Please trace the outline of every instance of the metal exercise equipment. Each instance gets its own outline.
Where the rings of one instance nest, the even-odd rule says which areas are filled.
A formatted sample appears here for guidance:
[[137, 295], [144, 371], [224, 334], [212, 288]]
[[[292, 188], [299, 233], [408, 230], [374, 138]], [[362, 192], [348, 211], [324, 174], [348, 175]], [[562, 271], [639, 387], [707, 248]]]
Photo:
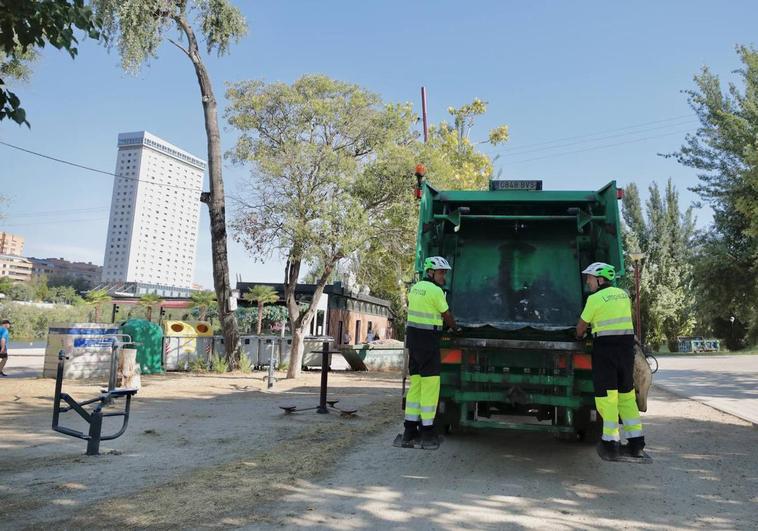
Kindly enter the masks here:
[[[53, 410], [52, 429], [57, 432], [87, 441], [86, 455], [99, 455], [100, 442], [118, 438], [126, 431], [128, 423], [132, 396], [139, 390], [135, 388], [115, 388], [115, 382], [119, 342], [115, 339], [112, 352], [111, 369], [107, 390], [103, 390], [99, 396], [82, 402], [78, 402], [68, 394], [62, 392], [63, 377], [65, 360], [69, 359], [64, 350], [59, 351]], [[81, 416], [89, 425], [88, 434], [59, 425], [60, 415], [72, 410]], [[102, 423], [104, 417], [119, 417], [123, 417], [123, 423], [120, 429], [112, 435], [102, 435]], [[112, 404], [114, 400], [122, 397], [126, 398], [124, 409], [120, 411], [105, 413], [103, 409]], [[85, 407], [95, 403], [94, 408], [88, 411]], [[61, 405], [61, 401], [65, 402], [66, 405]]]
[[330, 408], [336, 410], [343, 416], [349, 417], [354, 415], [358, 409], [343, 409], [336, 406], [339, 400], [327, 400], [328, 374], [330, 370], [329, 357], [330, 354], [339, 354], [340, 350], [330, 350], [330, 343], [334, 340], [331, 338], [326, 338], [327, 340], [323, 341], [321, 372], [320, 395], [319, 406], [304, 408], [299, 408], [295, 406], [279, 406], [287, 414], [298, 412], [314, 410], [320, 414], [328, 414]]

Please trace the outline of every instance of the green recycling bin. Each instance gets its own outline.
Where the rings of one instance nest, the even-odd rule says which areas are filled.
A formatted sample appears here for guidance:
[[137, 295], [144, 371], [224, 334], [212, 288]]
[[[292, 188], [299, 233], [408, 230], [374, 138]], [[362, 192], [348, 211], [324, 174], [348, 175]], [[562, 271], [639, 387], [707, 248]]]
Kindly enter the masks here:
[[158, 374], [164, 372], [162, 363], [163, 343], [163, 331], [159, 325], [143, 319], [130, 319], [120, 327], [121, 333], [130, 335], [133, 342], [136, 343], [137, 357], [137, 361], [140, 365], [141, 370], [141, 374]]

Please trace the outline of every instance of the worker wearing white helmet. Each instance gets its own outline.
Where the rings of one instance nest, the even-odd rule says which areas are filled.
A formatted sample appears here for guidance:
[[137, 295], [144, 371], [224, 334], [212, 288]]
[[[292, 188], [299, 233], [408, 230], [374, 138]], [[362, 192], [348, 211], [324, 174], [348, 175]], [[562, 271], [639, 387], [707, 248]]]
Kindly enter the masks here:
[[421, 447], [425, 449], [436, 449], [440, 444], [433, 425], [439, 397], [441, 364], [440, 351], [440, 338], [445, 324], [452, 329], [458, 329], [455, 320], [449, 309], [442, 286], [446, 284], [446, 272], [452, 269], [447, 260], [440, 256], [433, 256], [424, 261], [424, 277], [411, 288], [408, 298], [408, 313], [406, 333], [406, 343], [409, 353], [410, 386], [406, 399], [404, 430], [401, 443], [402, 447], [413, 447], [420, 434], [421, 438]]
[[623, 425], [623, 431], [629, 445], [622, 450], [634, 457], [643, 457], [645, 442], [640, 415], [636, 401], [633, 378], [634, 362], [634, 332], [630, 297], [625, 291], [612, 285], [616, 277], [614, 265], [596, 261], [581, 272], [585, 275], [587, 285], [592, 294], [587, 298], [587, 302], [576, 327], [577, 338], [582, 339], [591, 324], [593, 339], [592, 372], [596, 406], [603, 420], [602, 440], [598, 449], [602, 457], [609, 459], [617, 459], [621, 450], [619, 446], [620, 436], [618, 421], [620, 415]]

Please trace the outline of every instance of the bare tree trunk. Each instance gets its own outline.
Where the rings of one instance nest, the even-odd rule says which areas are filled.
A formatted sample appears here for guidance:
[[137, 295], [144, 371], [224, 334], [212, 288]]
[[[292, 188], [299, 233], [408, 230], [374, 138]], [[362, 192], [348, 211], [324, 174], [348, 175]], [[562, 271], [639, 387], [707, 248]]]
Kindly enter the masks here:
[[301, 313], [295, 297], [295, 292], [301, 264], [301, 260], [291, 258], [287, 261], [285, 277], [285, 298], [290, 318], [290, 322], [293, 336], [287, 378], [296, 378], [300, 376], [304, 349], [303, 338], [316, 312], [317, 305], [324, 290], [325, 285], [331, 274], [336, 263], [343, 256], [339, 255], [334, 257], [327, 263], [321, 276], [318, 280], [310, 304], [306, 310]]
[[[302, 361], [304, 353], [304, 344], [305, 328], [292, 328], [292, 342], [290, 350], [290, 357], [287, 378], [296, 378], [300, 376], [301, 372]], [[297, 370], [293, 370], [293, 367], [297, 367]]]
[[188, 48], [185, 52], [194, 65], [201, 92], [208, 146], [208, 165], [210, 192], [201, 193], [201, 201], [207, 204], [209, 211], [211, 234], [214, 286], [218, 303], [219, 318], [221, 323], [227, 360], [231, 368], [237, 368], [239, 361], [239, 332], [235, 313], [229, 310], [229, 302], [231, 295], [227, 250], [227, 238], [225, 214], [225, 200], [222, 174], [220, 137], [217, 114], [217, 105], [210, 78], [200, 56], [197, 41], [194, 32], [182, 14], [175, 18], [187, 37]]
[[259, 302], [258, 307], [257, 331], [257, 335], [261, 335], [262, 325], [263, 304]]

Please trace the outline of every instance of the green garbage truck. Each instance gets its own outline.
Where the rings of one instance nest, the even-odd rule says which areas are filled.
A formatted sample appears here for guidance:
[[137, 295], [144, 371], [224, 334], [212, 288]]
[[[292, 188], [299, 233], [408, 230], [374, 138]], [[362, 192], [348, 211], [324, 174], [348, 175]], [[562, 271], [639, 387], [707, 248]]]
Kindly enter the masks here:
[[541, 181], [491, 181], [489, 191], [440, 191], [423, 182], [419, 187], [420, 205], [415, 266], [418, 275], [423, 274], [423, 259], [437, 254], [446, 258], [452, 266], [445, 289], [450, 307], [463, 332], [442, 337], [441, 390], [436, 422], [445, 431], [467, 428], [497, 428], [554, 432], [562, 438], [594, 440], [600, 437], [602, 422], [594, 407], [590, 342], [578, 342], [573, 331], [588, 294], [580, 273], [590, 262], [601, 261], [613, 264], [621, 277], [624, 273], [618, 200], [624, 195], [614, 181], [597, 191], [544, 191]]

